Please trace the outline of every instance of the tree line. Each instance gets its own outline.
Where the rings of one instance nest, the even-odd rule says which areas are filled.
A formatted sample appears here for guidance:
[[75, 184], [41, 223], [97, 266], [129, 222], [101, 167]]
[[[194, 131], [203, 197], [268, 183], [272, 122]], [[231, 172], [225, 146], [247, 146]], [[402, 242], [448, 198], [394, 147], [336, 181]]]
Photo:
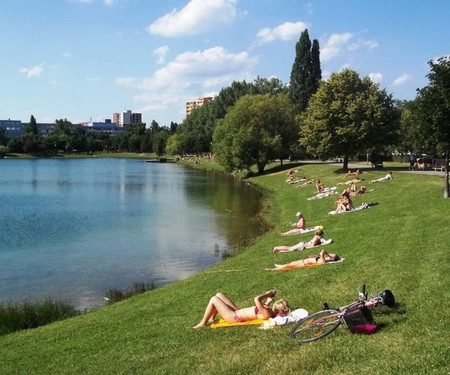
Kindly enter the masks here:
[[52, 155], [60, 152], [67, 153], [91, 153], [101, 151], [111, 152], [154, 153], [158, 155], [164, 155], [168, 138], [176, 132], [177, 123], [172, 122], [169, 127], [160, 125], [154, 120], [149, 127], [144, 123], [125, 124], [125, 133], [113, 136], [107, 133], [100, 133], [88, 128], [74, 125], [66, 119], [56, 119], [54, 130], [46, 136], [39, 135], [35, 117], [31, 115], [30, 121], [26, 126], [24, 136], [8, 139], [3, 128], [0, 128], [0, 154], [13, 153], [23, 153], [41, 155]]
[[130, 124], [123, 135], [96, 134], [76, 127], [70, 132], [70, 121], [57, 119], [54, 132], [47, 137], [37, 137], [33, 115], [24, 138], [6, 140], [0, 129], [0, 143], [8, 152], [51, 152], [56, 150], [92, 152], [101, 150], [117, 152], [154, 152], [158, 154], [184, 155], [214, 152], [217, 161], [230, 171], [248, 169], [255, 165], [261, 173], [269, 161], [315, 157], [326, 158], [340, 156], [344, 161], [343, 167], [347, 168], [349, 158], [356, 155], [371, 153], [411, 152], [436, 156], [448, 156], [450, 145], [450, 67], [449, 56], [430, 62], [429, 85], [418, 90], [415, 100], [405, 101], [395, 100], [391, 94], [367, 77], [360, 77], [356, 71], [346, 69], [333, 74], [326, 80], [322, 80], [319, 42], [315, 39], [311, 42], [308, 30], [304, 30], [295, 46], [296, 53], [291, 72], [289, 86], [276, 78], [263, 78], [258, 76], [253, 82], [232, 82], [230, 86], [223, 88], [213, 100], [194, 110], [181, 124], [171, 123], [170, 127], [160, 127], [154, 120], [148, 128], [145, 124]]

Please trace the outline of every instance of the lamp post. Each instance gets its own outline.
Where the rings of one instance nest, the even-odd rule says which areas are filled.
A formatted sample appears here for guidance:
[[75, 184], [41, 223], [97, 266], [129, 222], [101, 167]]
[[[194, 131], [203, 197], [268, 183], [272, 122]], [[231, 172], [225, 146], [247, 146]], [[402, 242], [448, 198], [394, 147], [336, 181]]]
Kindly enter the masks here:
[[444, 187], [444, 198], [448, 198], [449, 196], [449, 157], [449, 153], [450, 152], [446, 151], [445, 156], [445, 161], [446, 159], [445, 166], [445, 171], [444, 180], [445, 178]]

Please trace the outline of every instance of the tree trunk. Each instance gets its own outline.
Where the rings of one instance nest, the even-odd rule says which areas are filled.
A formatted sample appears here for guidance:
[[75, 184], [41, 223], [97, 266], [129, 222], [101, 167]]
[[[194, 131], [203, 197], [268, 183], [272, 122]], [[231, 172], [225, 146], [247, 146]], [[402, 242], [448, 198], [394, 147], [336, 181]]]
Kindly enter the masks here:
[[444, 197], [446, 200], [449, 196], [449, 170], [448, 172], [449, 164], [449, 153], [447, 150], [446, 155], [445, 173], [444, 178], [445, 179], [444, 186]]
[[346, 155], [345, 154], [343, 161], [343, 169], [346, 171], [348, 169], [348, 165], [349, 157]]

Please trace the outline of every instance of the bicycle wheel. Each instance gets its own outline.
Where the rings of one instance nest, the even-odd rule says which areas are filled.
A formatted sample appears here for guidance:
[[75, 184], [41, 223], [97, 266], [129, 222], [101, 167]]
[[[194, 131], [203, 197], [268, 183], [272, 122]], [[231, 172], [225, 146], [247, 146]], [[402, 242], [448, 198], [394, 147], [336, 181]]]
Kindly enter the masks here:
[[302, 343], [307, 343], [318, 340], [332, 333], [342, 322], [341, 318], [339, 315], [339, 310], [333, 309], [329, 309], [325, 310], [319, 311], [299, 321], [293, 328], [291, 332], [291, 338], [295, 341]]

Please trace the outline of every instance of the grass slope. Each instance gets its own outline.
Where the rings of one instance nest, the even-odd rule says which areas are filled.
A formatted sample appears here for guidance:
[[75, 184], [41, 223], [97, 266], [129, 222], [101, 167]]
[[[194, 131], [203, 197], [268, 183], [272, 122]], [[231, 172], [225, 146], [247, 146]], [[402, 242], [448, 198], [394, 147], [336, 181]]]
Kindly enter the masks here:
[[[140, 295], [98, 311], [36, 329], [24, 331], [0, 337], [0, 374], [265, 374], [271, 372], [282, 374], [293, 373], [316, 374], [328, 373], [349, 374], [369, 372], [375, 374], [447, 374], [450, 361], [450, 284], [449, 225], [450, 201], [442, 198], [442, 179], [437, 176], [394, 173], [395, 180], [366, 186], [376, 191], [354, 199], [356, 204], [366, 201], [376, 201], [380, 204], [367, 210], [333, 216], [326, 214], [334, 208], [334, 197], [310, 202], [305, 198], [312, 195], [313, 186], [298, 189], [284, 183], [286, 173], [273, 167], [272, 172], [248, 180], [265, 188], [273, 208], [269, 216], [276, 227], [244, 252], [190, 278]], [[363, 282], [373, 294], [389, 288], [395, 295], [399, 305], [394, 309], [380, 308], [373, 311], [375, 319], [382, 327], [377, 334], [369, 336], [351, 335], [346, 327], [341, 327], [328, 338], [308, 345], [295, 344], [289, 337], [291, 327], [280, 327], [262, 332], [253, 326], [214, 330], [207, 328], [195, 331], [190, 328], [199, 321], [210, 296], [221, 290], [229, 295], [240, 305], [250, 305], [254, 295], [275, 287], [279, 296], [288, 299], [292, 306], [305, 308], [312, 312], [319, 309], [324, 300], [331, 306], [348, 303], [356, 297], [358, 288]], [[325, 238], [332, 238], [334, 242], [325, 248], [346, 258], [344, 263], [282, 272], [267, 273], [262, 270], [275, 262], [284, 263], [317, 251], [273, 255], [272, 249], [275, 244], [290, 244], [310, 238], [310, 234], [281, 238], [276, 234], [294, 220], [297, 210], [303, 211], [309, 225], [324, 225]], [[301, 165], [301, 174], [324, 182], [326, 186], [333, 186], [344, 177], [334, 166], [322, 165]], [[367, 180], [383, 176], [386, 171], [366, 171], [362, 176]]]

